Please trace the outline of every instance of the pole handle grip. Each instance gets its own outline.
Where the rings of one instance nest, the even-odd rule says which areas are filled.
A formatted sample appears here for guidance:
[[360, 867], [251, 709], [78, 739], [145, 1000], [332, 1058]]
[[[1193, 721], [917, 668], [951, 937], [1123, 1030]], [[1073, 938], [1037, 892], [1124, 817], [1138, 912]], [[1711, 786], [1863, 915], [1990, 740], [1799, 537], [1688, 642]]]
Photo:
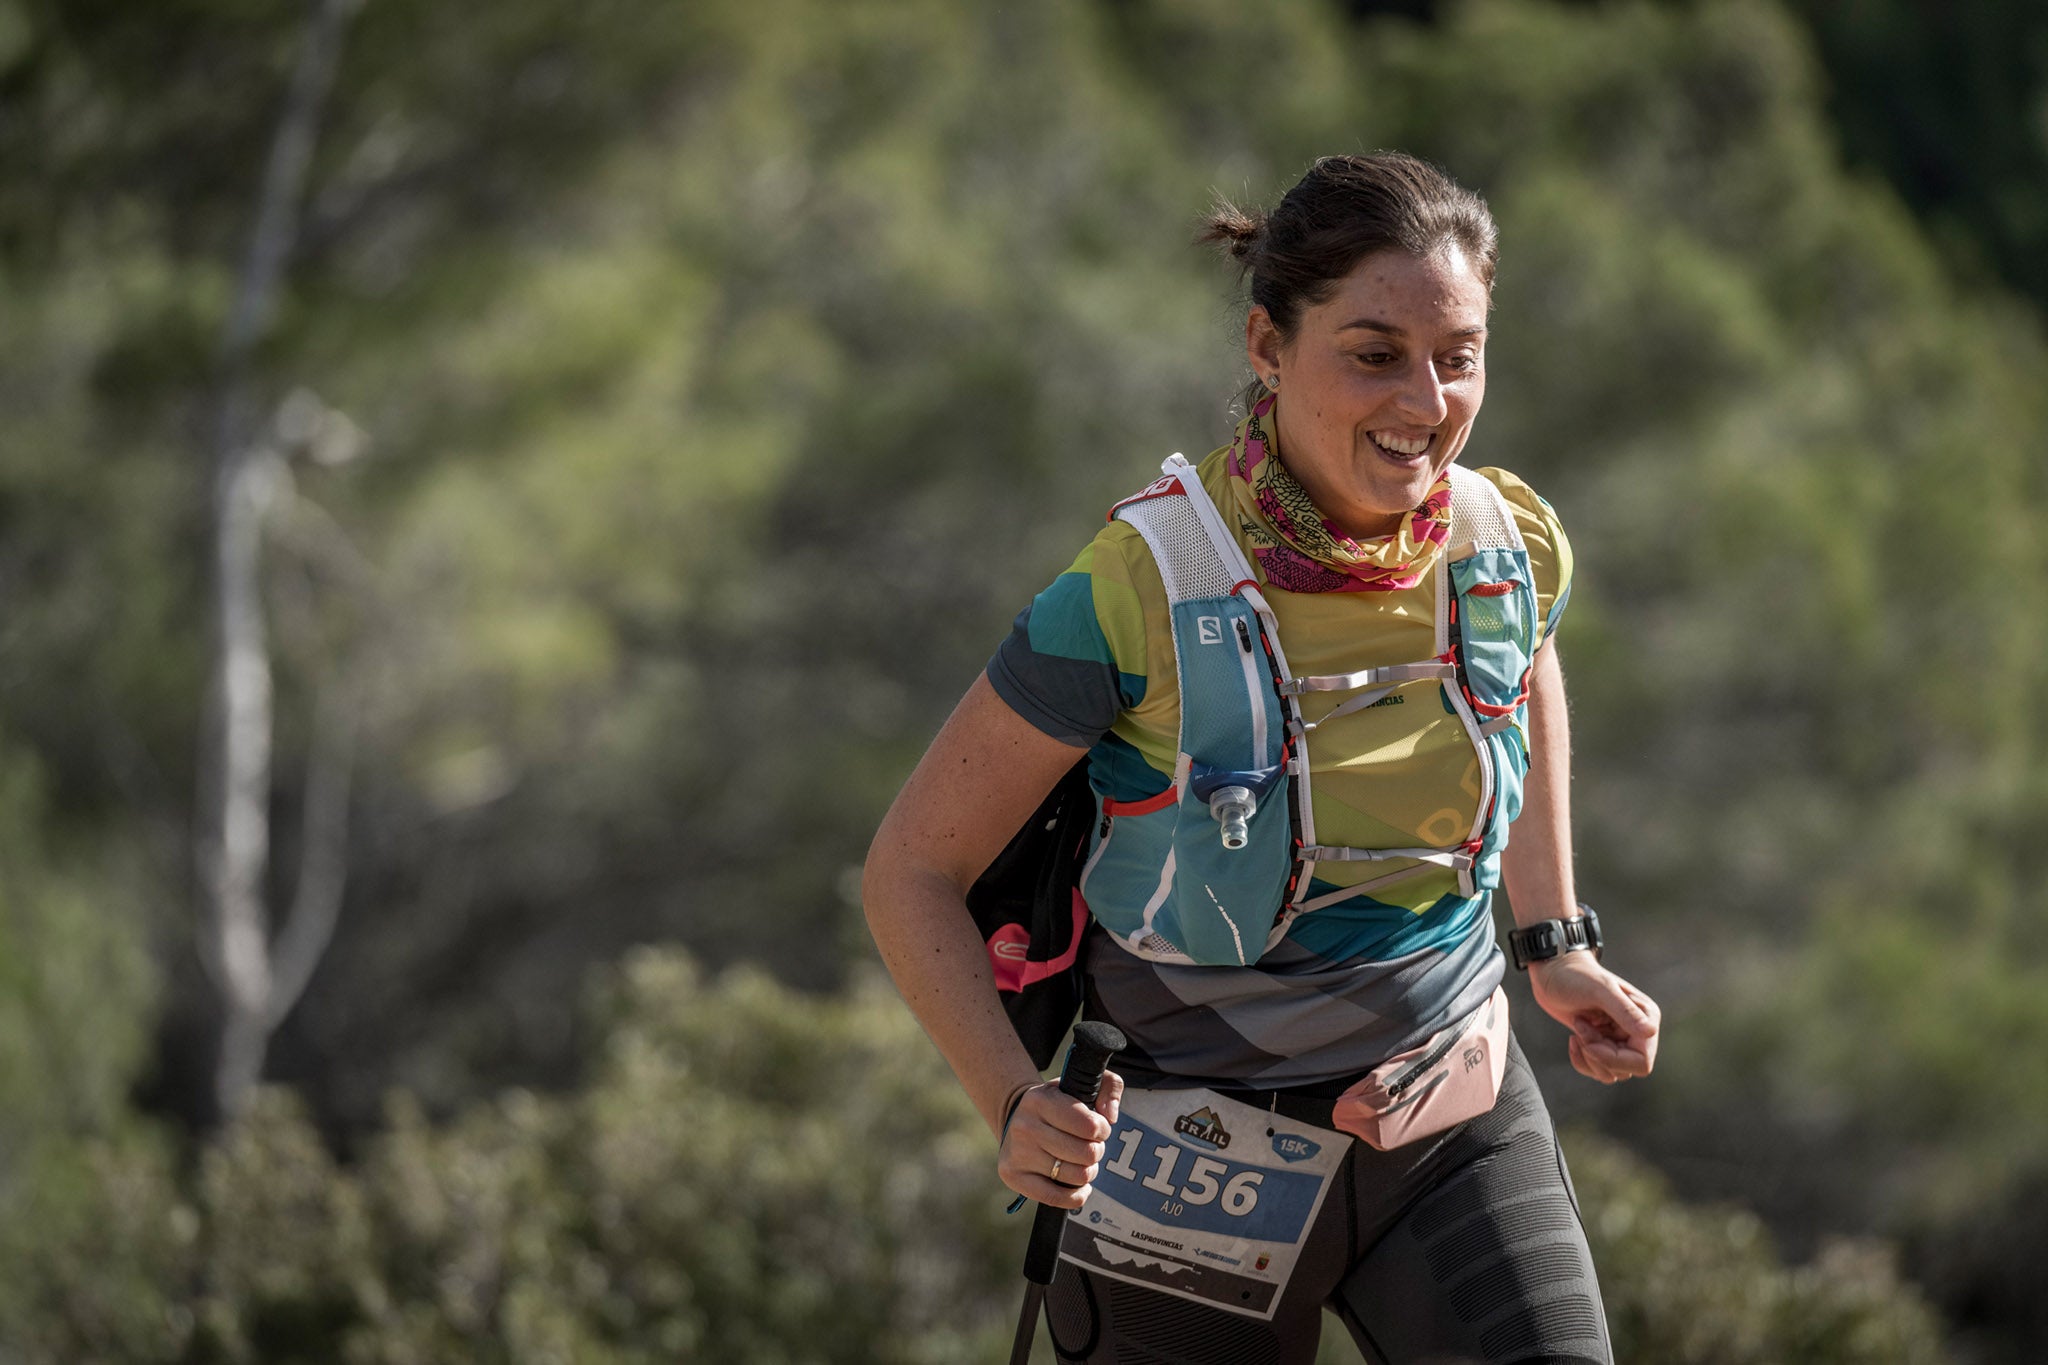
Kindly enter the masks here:
[[[1127, 1045], [1124, 1035], [1111, 1024], [1098, 1021], [1085, 1021], [1075, 1026], [1073, 1039], [1060, 1075], [1059, 1091], [1091, 1108], [1099, 1098], [1102, 1075], [1113, 1055]], [[1057, 1264], [1059, 1247], [1068, 1211], [1039, 1203], [1036, 1210], [1024, 1268], [1025, 1278], [1035, 1285], [1050, 1285]]]

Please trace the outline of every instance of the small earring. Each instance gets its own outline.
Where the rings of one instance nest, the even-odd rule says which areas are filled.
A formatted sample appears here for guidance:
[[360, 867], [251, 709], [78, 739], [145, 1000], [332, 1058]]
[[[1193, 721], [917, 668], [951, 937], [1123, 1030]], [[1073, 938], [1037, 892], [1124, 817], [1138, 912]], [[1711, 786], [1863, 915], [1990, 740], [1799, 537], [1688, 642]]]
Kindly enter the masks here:
[[1266, 387], [1271, 391], [1277, 392], [1280, 383], [1280, 379], [1277, 372], [1270, 377], [1263, 380]]

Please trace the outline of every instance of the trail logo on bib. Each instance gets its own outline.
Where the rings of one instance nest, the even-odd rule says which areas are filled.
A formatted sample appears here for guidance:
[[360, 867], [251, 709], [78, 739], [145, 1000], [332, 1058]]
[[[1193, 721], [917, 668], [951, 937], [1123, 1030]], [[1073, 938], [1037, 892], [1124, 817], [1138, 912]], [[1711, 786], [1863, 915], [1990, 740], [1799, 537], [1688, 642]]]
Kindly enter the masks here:
[[1189, 1114], [1179, 1116], [1175, 1121], [1174, 1127], [1176, 1132], [1219, 1150], [1227, 1148], [1231, 1140], [1218, 1115], [1210, 1107], [1206, 1106]]

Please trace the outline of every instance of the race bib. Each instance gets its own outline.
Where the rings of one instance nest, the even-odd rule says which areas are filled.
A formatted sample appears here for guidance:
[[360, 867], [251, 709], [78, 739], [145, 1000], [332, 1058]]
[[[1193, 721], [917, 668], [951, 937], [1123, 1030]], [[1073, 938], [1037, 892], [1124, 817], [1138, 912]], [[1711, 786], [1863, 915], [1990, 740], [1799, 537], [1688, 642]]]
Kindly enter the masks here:
[[1351, 1138], [1202, 1090], [1127, 1090], [1090, 1198], [1067, 1221], [1061, 1258], [1100, 1274], [1260, 1319], [1271, 1318]]

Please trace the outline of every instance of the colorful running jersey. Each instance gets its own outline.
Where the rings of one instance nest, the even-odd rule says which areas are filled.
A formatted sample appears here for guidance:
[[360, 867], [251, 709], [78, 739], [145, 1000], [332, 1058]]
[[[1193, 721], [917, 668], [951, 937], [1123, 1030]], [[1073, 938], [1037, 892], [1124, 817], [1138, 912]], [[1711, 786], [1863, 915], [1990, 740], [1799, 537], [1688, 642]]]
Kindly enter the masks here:
[[[1145, 1083], [1222, 1083], [1267, 1087], [1307, 1085], [1353, 1077], [1481, 1004], [1503, 975], [1485, 894], [1460, 896], [1454, 871], [1432, 868], [1296, 918], [1282, 940], [1250, 967], [1193, 965], [1143, 960], [1093, 933], [1085, 959], [1096, 1010], [1132, 1039], [1122, 1065]], [[1125, 802], [1151, 797], [1171, 781], [1180, 728], [1176, 660], [1165, 587], [1142, 536], [1128, 523], [1113, 520], [1021, 615], [987, 667], [991, 685], [1013, 709], [1051, 737], [1089, 747], [1090, 777], [1098, 796]], [[1366, 848], [1455, 845], [1474, 825], [1480, 773], [1471, 742], [1436, 680], [1402, 684], [1376, 705], [1335, 717], [1314, 734], [1310, 772], [1318, 843]], [[1429, 658], [1434, 652], [1435, 583], [1438, 564], [1413, 588], [1392, 591], [1296, 593], [1259, 581], [1274, 611], [1292, 672], [1302, 675], [1342, 673]], [[1570, 546], [1550, 506], [1514, 475], [1488, 468], [1480, 472], [1501, 490], [1527, 546], [1545, 641], [1554, 631], [1570, 593]], [[1255, 544], [1228, 491], [1222, 450], [1202, 461], [1198, 473], [1242, 546]], [[1315, 893], [1385, 875], [1392, 864], [1319, 863]], [[1311, 694], [1302, 698], [1304, 720], [1314, 723], [1342, 699]]]

